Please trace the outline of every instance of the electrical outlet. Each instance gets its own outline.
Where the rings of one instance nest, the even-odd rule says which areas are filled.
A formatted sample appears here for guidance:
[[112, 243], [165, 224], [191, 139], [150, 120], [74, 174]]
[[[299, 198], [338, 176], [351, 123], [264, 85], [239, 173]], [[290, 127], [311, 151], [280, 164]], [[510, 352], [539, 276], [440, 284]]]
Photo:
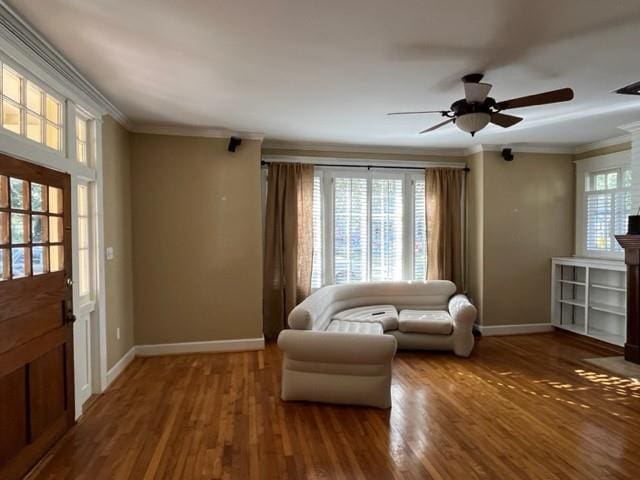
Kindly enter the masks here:
[[107, 247], [106, 250], [106, 259], [108, 260], [112, 260], [114, 257], [114, 251], [113, 247]]
[[121, 328], [117, 327], [116, 332], [116, 339], [119, 340], [120, 340], [120, 329]]

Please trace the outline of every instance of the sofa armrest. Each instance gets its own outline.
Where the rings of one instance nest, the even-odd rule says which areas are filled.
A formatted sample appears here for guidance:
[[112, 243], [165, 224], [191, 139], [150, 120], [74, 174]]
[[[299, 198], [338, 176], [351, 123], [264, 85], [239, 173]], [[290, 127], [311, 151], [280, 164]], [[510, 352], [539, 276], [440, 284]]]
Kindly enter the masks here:
[[395, 337], [388, 335], [370, 335], [304, 330], [283, 330], [278, 337], [278, 346], [291, 360], [317, 362], [355, 364], [383, 364], [391, 361], [395, 354], [397, 346]]
[[448, 308], [454, 324], [454, 330], [460, 330], [471, 331], [477, 317], [477, 309], [469, 300], [467, 296], [463, 294], [456, 294], [449, 301]]

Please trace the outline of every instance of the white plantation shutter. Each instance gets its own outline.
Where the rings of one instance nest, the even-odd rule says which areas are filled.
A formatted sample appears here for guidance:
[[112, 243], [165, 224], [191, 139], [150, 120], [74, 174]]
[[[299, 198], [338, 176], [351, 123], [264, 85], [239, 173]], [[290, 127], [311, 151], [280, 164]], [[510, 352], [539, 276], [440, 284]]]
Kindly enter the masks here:
[[323, 211], [322, 204], [323, 200], [322, 189], [322, 178], [318, 175], [314, 176], [313, 195], [313, 210], [312, 214], [313, 222], [313, 258], [311, 286], [313, 290], [321, 287], [323, 282], [323, 231]]
[[425, 280], [426, 278], [427, 244], [426, 231], [426, 209], [425, 180], [414, 181], [413, 203], [414, 201], [413, 218], [413, 226], [414, 236], [413, 243], [414, 247], [413, 278], [417, 280]]
[[334, 182], [334, 279], [335, 284], [351, 282], [367, 281], [368, 277], [368, 182], [366, 178], [345, 178], [335, 177]]
[[605, 171], [593, 172], [587, 176], [585, 188], [586, 238], [586, 247], [587, 251], [599, 253], [614, 252], [622, 252], [621, 248], [615, 239], [614, 235], [626, 232], [627, 218], [631, 211], [631, 173], [629, 169], [618, 168]]
[[401, 280], [403, 275], [403, 179], [372, 178], [371, 194], [371, 272], [370, 281], [395, 280]]

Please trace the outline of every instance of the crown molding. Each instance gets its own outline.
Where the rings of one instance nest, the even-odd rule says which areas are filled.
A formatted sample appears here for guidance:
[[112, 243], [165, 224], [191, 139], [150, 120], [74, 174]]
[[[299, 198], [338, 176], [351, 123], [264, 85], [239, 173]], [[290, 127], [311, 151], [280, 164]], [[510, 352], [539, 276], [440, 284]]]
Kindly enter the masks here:
[[264, 138], [264, 133], [241, 131], [224, 128], [195, 127], [167, 125], [134, 124], [130, 130], [135, 133], [175, 136], [195, 137], [216, 138], [227, 138], [234, 136], [249, 140], [255, 140], [262, 141]]
[[[586, 144], [579, 145], [575, 147], [573, 153], [576, 154], [581, 154], [590, 151], [608, 147], [622, 144], [631, 141], [631, 134], [626, 134], [618, 136]], [[619, 127], [623, 129], [625, 128]]]
[[71, 87], [102, 110], [102, 114], [106, 113], [110, 115], [117, 121], [127, 128], [131, 128], [131, 123], [127, 117], [105, 96], [90, 82], [56, 49], [41, 35], [20, 17], [4, 0], [0, 0], [0, 35], [15, 48], [13, 54], [18, 53], [34, 62], [49, 74], [53, 74], [56, 80]]
[[467, 154], [470, 155], [482, 152], [500, 152], [504, 148], [511, 148], [514, 153], [528, 153], [551, 154], [573, 154], [573, 147], [553, 145], [554, 144], [535, 144], [524, 143], [520, 144], [504, 144], [500, 145], [492, 144], [479, 144], [467, 149]]
[[263, 149], [286, 150], [315, 151], [322, 152], [333, 152], [363, 154], [375, 154], [429, 156], [464, 157], [468, 155], [468, 149], [464, 148], [424, 148], [398, 147], [370, 145], [336, 144], [324, 143], [290, 142], [274, 140], [266, 140], [263, 145]]

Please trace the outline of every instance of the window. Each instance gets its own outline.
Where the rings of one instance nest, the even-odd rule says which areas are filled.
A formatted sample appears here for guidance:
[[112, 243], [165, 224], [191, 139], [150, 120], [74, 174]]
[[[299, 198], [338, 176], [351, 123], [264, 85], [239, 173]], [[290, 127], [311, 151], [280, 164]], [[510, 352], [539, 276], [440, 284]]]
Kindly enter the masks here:
[[42, 89], [37, 85], [19, 74], [3, 63], [2, 67], [1, 92], [1, 110], [2, 128], [58, 151], [62, 151], [63, 141], [63, 112], [62, 103], [55, 97]]
[[590, 253], [599, 253], [622, 252], [621, 248], [615, 239], [614, 234], [626, 233], [627, 219], [631, 212], [631, 171], [627, 166], [600, 171], [590, 172], [585, 178], [586, 249]]
[[87, 117], [78, 112], [76, 115], [76, 158], [78, 162], [87, 165], [89, 162], [89, 155], [90, 153], [88, 149], [89, 141], [88, 143], [89, 135], [89, 121]]
[[89, 186], [84, 184], [79, 184], [77, 188], [77, 211], [78, 233], [78, 293], [80, 298], [89, 298], [91, 291], [90, 240], [89, 215]]
[[426, 242], [425, 185], [423, 173], [413, 171], [357, 170], [317, 167], [314, 180], [313, 213], [314, 254], [312, 276], [312, 288], [318, 288], [325, 284], [354, 282], [410, 279], [423, 280], [426, 276]]
[[64, 270], [63, 225], [63, 194], [62, 189], [16, 178], [0, 175], [0, 281], [40, 275]]

